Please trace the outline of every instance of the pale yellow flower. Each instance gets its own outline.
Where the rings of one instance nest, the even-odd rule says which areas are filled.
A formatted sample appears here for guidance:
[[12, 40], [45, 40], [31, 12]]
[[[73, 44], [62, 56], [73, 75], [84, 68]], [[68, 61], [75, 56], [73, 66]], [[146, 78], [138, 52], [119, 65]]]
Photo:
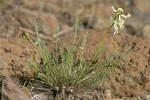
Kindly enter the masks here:
[[131, 15], [129, 13], [126, 15], [123, 14], [123, 9], [122, 8], [118, 8], [117, 10], [112, 6], [113, 11], [117, 14], [116, 15], [114, 18], [111, 18], [113, 23], [113, 26], [115, 30], [114, 34], [118, 33], [118, 29], [120, 29], [124, 28], [123, 24], [125, 23], [124, 18], [129, 18]]

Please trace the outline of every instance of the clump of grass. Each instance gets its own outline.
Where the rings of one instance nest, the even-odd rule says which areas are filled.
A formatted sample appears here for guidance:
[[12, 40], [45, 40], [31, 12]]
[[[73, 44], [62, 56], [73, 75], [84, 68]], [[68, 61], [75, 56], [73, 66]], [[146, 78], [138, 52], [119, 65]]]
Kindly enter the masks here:
[[[99, 86], [102, 81], [112, 72], [112, 69], [118, 66], [118, 63], [114, 61], [115, 56], [113, 56], [104, 61], [99, 60], [98, 56], [102, 49], [103, 44], [108, 35], [111, 28], [114, 27], [117, 33], [118, 31], [118, 27], [122, 29], [123, 25], [124, 20], [120, 18], [123, 14], [123, 12], [121, 8], [117, 10], [113, 9], [117, 15], [118, 16], [114, 17], [112, 25], [110, 25], [110, 27], [107, 31], [102, 41], [99, 46], [94, 53], [90, 60], [88, 60], [83, 56], [84, 52], [84, 49], [88, 35], [86, 32], [84, 36], [78, 47], [74, 48], [70, 48], [66, 45], [58, 50], [57, 43], [58, 39], [56, 42], [56, 49], [55, 53], [51, 54], [50, 55], [49, 51], [46, 46], [44, 41], [40, 39], [39, 35], [37, 22], [35, 22], [36, 24], [36, 31], [38, 40], [39, 48], [42, 58], [42, 64], [38, 66], [38, 65], [32, 63], [31, 69], [35, 72], [35, 78], [42, 81], [46, 84], [48, 85], [58, 92], [72, 92], [76, 88], [83, 88], [87, 87], [90, 88], [94, 87]], [[74, 42], [76, 42], [77, 26], [77, 22], [76, 24], [75, 31], [75, 35]], [[57, 33], [59, 30], [59, 28], [57, 28]]]

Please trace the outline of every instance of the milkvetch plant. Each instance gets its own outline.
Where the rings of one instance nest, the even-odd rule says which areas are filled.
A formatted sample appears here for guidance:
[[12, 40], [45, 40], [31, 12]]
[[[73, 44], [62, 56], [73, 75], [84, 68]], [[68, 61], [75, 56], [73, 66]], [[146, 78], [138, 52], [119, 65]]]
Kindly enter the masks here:
[[[113, 10], [116, 14], [116, 16], [112, 18], [112, 23], [104, 36], [102, 41], [99, 45], [99, 46], [94, 53], [90, 60], [88, 60], [83, 56], [84, 52], [84, 48], [86, 43], [86, 41], [88, 34], [86, 33], [80, 43], [76, 48], [70, 48], [64, 44], [64, 48], [57, 49], [58, 47], [57, 48], [58, 39], [56, 42], [56, 49], [55, 53], [51, 54], [49, 52], [44, 42], [40, 39], [39, 35], [37, 22], [35, 22], [37, 36], [39, 48], [42, 58], [42, 62], [40, 66], [31, 63], [31, 67], [35, 73], [35, 78], [44, 82], [58, 92], [60, 92], [63, 94], [65, 94], [61, 92], [72, 92], [76, 88], [85, 87], [89, 87], [89, 88], [100, 85], [103, 79], [107, 77], [108, 75], [112, 70], [111, 68], [117, 66], [117, 62], [116, 62], [112, 59], [116, 58], [113, 56], [111, 57], [107, 60], [103, 62], [102, 61], [98, 59], [99, 54], [102, 49], [103, 44], [107, 37], [111, 29], [114, 27], [115, 31], [115, 33], [118, 33], [118, 28], [122, 29], [124, 26], [123, 27], [124, 21], [125, 23], [124, 18], [126, 18], [131, 17], [129, 13], [127, 16], [123, 14], [123, 10], [122, 8], [118, 8], [117, 10], [112, 7]], [[73, 42], [76, 42], [76, 36], [78, 27], [78, 23], [79, 17], [77, 15], [76, 19], [75, 28], [75, 37]], [[30, 39], [27, 34], [23, 34], [23, 38], [24, 38], [29, 41]], [[58, 33], [59, 29], [59, 27], [57, 27], [57, 32], [55, 33]]]

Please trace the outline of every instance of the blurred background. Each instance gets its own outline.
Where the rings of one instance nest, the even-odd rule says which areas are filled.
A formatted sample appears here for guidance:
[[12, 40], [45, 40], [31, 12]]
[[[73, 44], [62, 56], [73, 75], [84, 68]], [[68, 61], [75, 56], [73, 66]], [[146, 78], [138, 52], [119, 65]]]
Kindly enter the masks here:
[[23, 31], [29, 32], [30, 34], [34, 36], [35, 28], [35, 22], [34, 24], [35, 19], [38, 19], [39, 29], [40, 33], [42, 36], [44, 38], [51, 41], [55, 37], [56, 27], [59, 23], [61, 33], [63, 34], [70, 33], [74, 30], [73, 27], [75, 23], [75, 19], [78, 11], [79, 25], [80, 30], [88, 29], [93, 30], [103, 30], [107, 28], [110, 24], [110, 17], [114, 15], [114, 13], [110, 6], [114, 6], [116, 8], [120, 7], [124, 9], [125, 14], [130, 13], [131, 13], [132, 17], [127, 20], [125, 26], [125, 32], [134, 35], [143, 36], [145, 37], [150, 36], [149, 31], [150, 33], [150, 0], [83, 0], [31, 0], [0, 0], [0, 37], [19, 37]]

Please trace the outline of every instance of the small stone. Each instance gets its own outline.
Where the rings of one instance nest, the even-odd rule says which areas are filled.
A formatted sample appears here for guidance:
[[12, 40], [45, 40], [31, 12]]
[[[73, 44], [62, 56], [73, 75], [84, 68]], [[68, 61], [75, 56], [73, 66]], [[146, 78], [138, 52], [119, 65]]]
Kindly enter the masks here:
[[2, 93], [3, 97], [2, 95], [2, 100], [7, 100], [3, 98], [9, 98], [9, 100], [32, 100], [30, 90], [24, 87], [21, 87], [20, 84], [19, 84], [13, 80], [8, 75], [4, 80], [2, 84]]

